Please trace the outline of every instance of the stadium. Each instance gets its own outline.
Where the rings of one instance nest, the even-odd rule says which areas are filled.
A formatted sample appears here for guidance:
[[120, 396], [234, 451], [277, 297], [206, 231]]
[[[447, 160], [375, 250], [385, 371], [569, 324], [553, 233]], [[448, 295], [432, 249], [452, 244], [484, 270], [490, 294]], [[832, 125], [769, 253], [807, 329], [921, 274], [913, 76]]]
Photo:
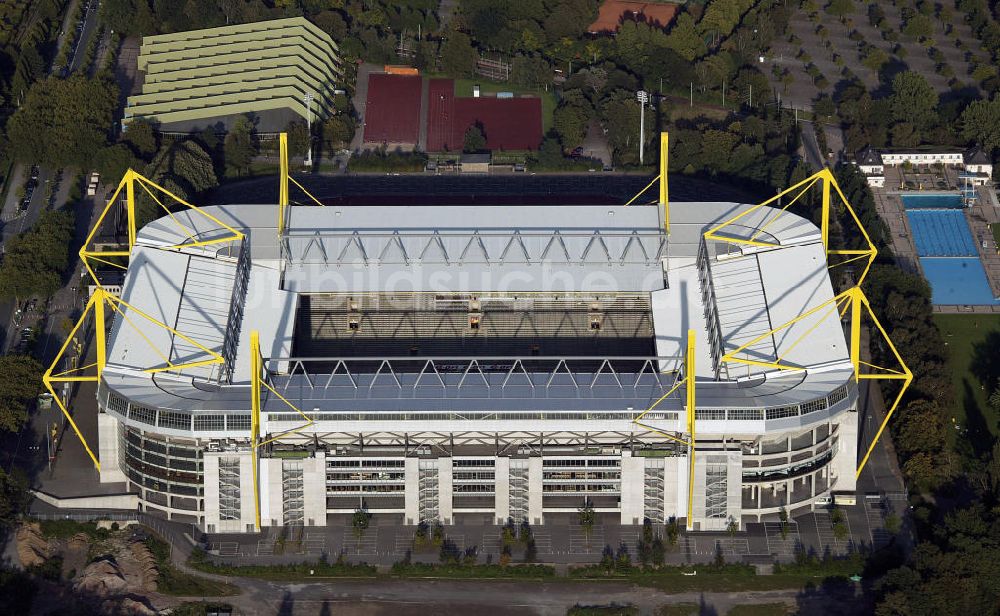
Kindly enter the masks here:
[[97, 318], [99, 441], [96, 457], [102, 482], [126, 481], [145, 511], [196, 524], [207, 532], [254, 532], [262, 526], [327, 524], [328, 519], [360, 510], [397, 517], [401, 525], [422, 521], [543, 524], [575, 519], [581, 506], [627, 525], [678, 518], [691, 530], [719, 530], [787, 510], [807, 509], [832, 491], [854, 491], [858, 458], [857, 382], [858, 374], [857, 331], [859, 292], [835, 293], [827, 261], [826, 228], [776, 206], [710, 202], [668, 203], [662, 180], [659, 203], [615, 207], [586, 205], [289, 207], [286, 170], [279, 205], [230, 205], [183, 209], [131, 231], [128, 269], [119, 296], [98, 291], [89, 308], [112, 316]]

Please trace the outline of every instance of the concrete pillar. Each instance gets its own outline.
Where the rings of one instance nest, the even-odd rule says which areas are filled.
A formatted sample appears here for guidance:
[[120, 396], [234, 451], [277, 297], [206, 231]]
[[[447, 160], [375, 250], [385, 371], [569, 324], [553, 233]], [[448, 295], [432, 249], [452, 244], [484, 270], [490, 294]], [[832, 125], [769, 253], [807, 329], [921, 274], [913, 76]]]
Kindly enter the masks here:
[[453, 465], [452, 458], [448, 457], [443, 457], [438, 459], [439, 503], [439, 515], [443, 524], [453, 524]]
[[539, 525], [544, 524], [543, 501], [543, 461], [541, 457], [532, 457], [528, 459], [528, 510], [527, 517], [531, 525]]
[[510, 513], [510, 457], [498, 457], [495, 461], [495, 477], [494, 481], [495, 487], [495, 507], [494, 518], [498, 524], [504, 524]]
[[[249, 451], [245, 451], [238, 454], [240, 458], [241, 516], [241, 521], [242, 528], [241, 532], [252, 531], [255, 523], [257, 503], [255, 501], [255, 492], [253, 468], [253, 457]], [[263, 518], [260, 524], [264, 524]], [[279, 486], [280, 484], [280, 474], [279, 476]]]
[[98, 413], [98, 456], [100, 463], [99, 481], [103, 483], [116, 482], [125, 482], [127, 478], [121, 469], [120, 459], [119, 422], [114, 416], [104, 413]]
[[419, 459], [415, 457], [406, 457], [404, 465], [405, 486], [404, 491], [405, 506], [404, 515], [406, 524], [411, 525], [416, 525], [419, 521]]
[[620, 520], [621, 524], [641, 524], [644, 516], [644, 511], [645, 457], [633, 457], [630, 451], [624, 450], [622, 454], [621, 465], [621, 491]]
[[222, 531], [219, 516], [219, 454], [214, 452], [205, 452], [203, 459], [203, 477], [204, 501], [205, 531]]
[[857, 453], [858, 441], [858, 422], [859, 414], [854, 411], [847, 411], [836, 416], [835, 422], [838, 426], [838, 441], [830, 466], [833, 476], [830, 482], [830, 490], [854, 492], [856, 489], [856, 481], [855, 474], [858, 461]]
[[262, 458], [260, 462], [260, 485], [261, 519], [262, 526], [280, 526], [284, 524], [283, 513], [283, 503], [284, 499], [282, 477], [282, 466], [283, 460], [278, 458]]
[[325, 452], [319, 451], [312, 457], [305, 460], [303, 471], [304, 499], [304, 516], [306, 525], [326, 526], [327, 518], [327, 510], [326, 499], [327, 495], [326, 478]]

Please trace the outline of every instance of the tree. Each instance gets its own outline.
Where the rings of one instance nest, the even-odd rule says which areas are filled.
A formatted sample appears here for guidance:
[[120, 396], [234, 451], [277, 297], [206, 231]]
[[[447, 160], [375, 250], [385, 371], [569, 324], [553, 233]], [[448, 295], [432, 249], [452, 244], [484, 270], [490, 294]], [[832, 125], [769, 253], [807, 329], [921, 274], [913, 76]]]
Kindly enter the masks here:
[[285, 131], [287, 135], [289, 156], [305, 156], [311, 139], [311, 135], [309, 135], [306, 122], [299, 120], [290, 121], [286, 126]]
[[474, 73], [478, 56], [468, 36], [458, 30], [451, 30], [441, 47], [441, 59], [442, 67], [447, 74], [454, 77], [471, 77]]
[[894, 513], [889, 513], [885, 519], [885, 529], [892, 535], [896, 535], [900, 532], [902, 524], [900, 517]]
[[734, 537], [739, 530], [739, 523], [732, 517], [729, 518], [726, 529], [731, 538]]
[[464, 140], [463, 151], [470, 153], [478, 152], [485, 149], [487, 142], [481, 127], [478, 123], [470, 126], [466, 131], [464, 135]]
[[883, 50], [876, 46], [872, 46], [862, 61], [863, 65], [877, 75], [882, 68], [890, 59], [888, 54]]
[[226, 135], [224, 143], [224, 150], [226, 165], [241, 175], [247, 171], [253, 158], [257, 154], [258, 148], [252, 122], [245, 116], [240, 116], [234, 123]]
[[[189, 138], [176, 141], [167, 140], [145, 170], [146, 176], [178, 197], [190, 203], [200, 194], [218, 184], [212, 158], [195, 139]], [[167, 215], [166, 211], [143, 191], [139, 191], [136, 198], [137, 226], [141, 226], [155, 219]], [[168, 208], [173, 206], [169, 199], [158, 196], [159, 200]]]
[[578, 510], [578, 521], [584, 532], [587, 537], [588, 544], [596, 519], [596, 515], [591, 501], [587, 498], [582, 506]]
[[833, 526], [833, 532], [836, 540], [843, 541], [848, 536], [848, 529], [845, 522], [845, 517], [843, 511], [837, 507], [831, 510], [830, 520]]
[[349, 145], [354, 136], [355, 130], [355, 125], [352, 117], [346, 114], [340, 113], [331, 117], [324, 122], [322, 126], [322, 135], [324, 146], [328, 152], [334, 152]]
[[357, 508], [352, 516], [352, 526], [356, 535], [360, 538], [370, 525], [371, 515], [365, 508]]
[[989, 101], [977, 100], [968, 105], [961, 115], [962, 136], [971, 142], [976, 143], [992, 156], [1000, 146], [1000, 95]]
[[910, 122], [919, 130], [924, 130], [934, 123], [937, 117], [938, 94], [921, 74], [911, 71], [898, 73], [893, 79], [890, 103], [893, 118], [898, 122]]
[[30, 230], [10, 239], [5, 246], [5, 255], [0, 267], [0, 297], [22, 299], [35, 295], [43, 297], [52, 296], [62, 285], [62, 278], [69, 264], [69, 248], [73, 235], [73, 218], [69, 213], [62, 211], [43, 211], [35, 226]]
[[586, 134], [588, 118], [586, 112], [577, 105], [563, 105], [557, 108], [553, 116], [553, 130], [558, 134], [563, 147], [569, 149], [574, 148], [584, 141]]
[[917, 14], [908, 19], [903, 29], [903, 33], [908, 36], [922, 40], [930, 37], [933, 33], [933, 23], [929, 17], [921, 14]]
[[50, 77], [31, 86], [24, 103], [8, 120], [7, 133], [14, 158], [25, 163], [43, 163], [58, 167], [70, 166], [89, 167], [94, 152], [100, 150], [107, 142], [108, 129], [112, 126], [118, 93], [117, 87], [109, 80], [72, 77], [65, 79]]
[[842, 18], [854, 12], [854, 4], [853, 0], [831, 0], [824, 10], [833, 17]]
[[789, 517], [786, 509], [783, 505], [779, 510], [780, 532], [782, 539], [787, 539], [787, 535], [789, 531]]
[[703, 38], [699, 35], [692, 16], [685, 11], [676, 20], [670, 31], [666, 41], [667, 45], [683, 58], [689, 62], [705, 54], [707, 49]]
[[[12, 432], [19, 430], [28, 417], [28, 407], [43, 390], [41, 376], [44, 369], [33, 357], [21, 355], [0, 355], [0, 373], [3, 377], [0, 381], [0, 430]], [[2, 518], [2, 507], [0, 507], [0, 518]]]
[[543, 56], [516, 56], [511, 63], [511, 78], [512, 82], [518, 85], [529, 87], [542, 87], [551, 84], [553, 75], [551, 65]]
[[654, 567], [660, 567], [664, 564], [665, 558], [665, 547], [661, 537], [658, 533], [654, 538], [651, 544], [650, 553], [651, 560]]
[[103, 148], [94, 155], [93, 166], [105, 183], [117, 183], [129, 168], [138, 169], [142, 168], [142, 163], [128, 146], [123, 143], [119, 143]]
[[157, 138], [153, 125], [141, 117], [130, 122], [123, 133], [122, 140], [126, 143], [130, 145], [137, 155], [147, 159], [155, 153], [158, 148]]

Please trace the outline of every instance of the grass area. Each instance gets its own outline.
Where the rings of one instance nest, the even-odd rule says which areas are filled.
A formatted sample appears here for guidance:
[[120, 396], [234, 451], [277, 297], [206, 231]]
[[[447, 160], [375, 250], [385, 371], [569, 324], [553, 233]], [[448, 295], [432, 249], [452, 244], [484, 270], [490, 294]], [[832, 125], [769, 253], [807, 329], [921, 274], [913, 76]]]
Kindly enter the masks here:
[[530, 564], [502, 566], [497, 564], [467, 565], [442, 565], [419, 563], [408, 564], [398, 563], [392, 566], [391, 574], [395, 576], [408, 577], [444, 577], [457, 579], [462, 578], [516, 578], [520, 579], [551, 578], [555, 576], [555, 570], [552, 566]]
[[727, 616], [786, 616], [794, 612], [790, 606], [784, 603], [768, 603], [766, 604], [745, 604], [736, 606], [727, 612]]
[[680, 603], [661, 606], [657, 614], [659, 616], [697, 616], [701, 613], [700, 608], [697, 604], [691, 603]]
[[533, 95], [541, 98], [543, 129], [543, 135], [551, 128], [553, 115], [558, 102], [553, 90], [535, 89], [518, 87], [508, 82], [496, 82], [481, 78], [476, 79], [454, 79], [456, 97], [471, 97], [473, 93], [473, 86], [479, 84], [481, 93], [512, 92], [515, 96], [524, 95]]
[[159, 570], [159, 577], [157, 583], [157, 591], [167, 595], [197, 597], [206, 597], [229, 596], [239, 594], [239, 589], [232, 585], [192, 575], [181, 571], [175, 568], [170, 561], [170, 545], [156, 537], [148, 537], [144, 542], [156, 559]]
[[610, 604], [612, 605], [590, 606], [584, 606], [578, 605], [574, 606], [567, 611], [567, 616], [637, 616], [641, 613], [638, 608], [632, 605], [624, 605]]
[[39, 523], [41, 534], [45, 537], [50, 538], [67, 539], [79, 533], [85, 534], [92, 539], [97, 540], [103, 540], [109, 538], [111, 533], [106, 529], [98, 529], [95, 522], [81, 522], [63, 519], [65, 520], [40, 520]]
[[[978, 411], [987, 430], [995, 436], [998, 432], [998, 417], [986, 403], [990, 392], [983, 385], [972, 371], [975, 358], [976, 347], [982, 345], [994, 346], [1000, 342], [1000, 315], [948, 314], [936, 314], [933, 319], [941, 331], [949, 349], [951, 375], [958, 402], [954, 410], [956, 424], [965, 427], [970, 427], [970, 420], [979, 420], [971, 415]], [[992, 370], [982, 366], [988, 374], [994, 372], [997, 367]]]
[[996, 247], [1000, 247], [1000, 224], [994, 223], [989, 225], [992, 232]]
[[188, 562], [190, 566], [204, 572], [222, 575], [248, 577], [279, 581], [303, 581], [309, 578], [340, 577], [376, 577], [376, 570], [374, 566], [363, 564], [354, 565], [340, 562], [331, 564], [320, 562], [307, 562], [285, 565], [249, 565], [241, 566], [217, 564], [208, 559], [206, 554], [200, 550], [195, 550]]

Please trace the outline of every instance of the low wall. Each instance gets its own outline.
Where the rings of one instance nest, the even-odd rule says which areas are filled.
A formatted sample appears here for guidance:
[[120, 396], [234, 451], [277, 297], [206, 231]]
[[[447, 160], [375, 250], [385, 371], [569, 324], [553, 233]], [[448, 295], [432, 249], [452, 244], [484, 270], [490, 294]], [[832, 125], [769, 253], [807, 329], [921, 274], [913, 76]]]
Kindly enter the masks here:
[[56, 497], [37, 490], [30, 490], [32, 495], [42, 501], [54, 507], [62, 509], [137, 509], [139, 504], [138, 495], [133, 493], [129, 493], [62, 498]]

